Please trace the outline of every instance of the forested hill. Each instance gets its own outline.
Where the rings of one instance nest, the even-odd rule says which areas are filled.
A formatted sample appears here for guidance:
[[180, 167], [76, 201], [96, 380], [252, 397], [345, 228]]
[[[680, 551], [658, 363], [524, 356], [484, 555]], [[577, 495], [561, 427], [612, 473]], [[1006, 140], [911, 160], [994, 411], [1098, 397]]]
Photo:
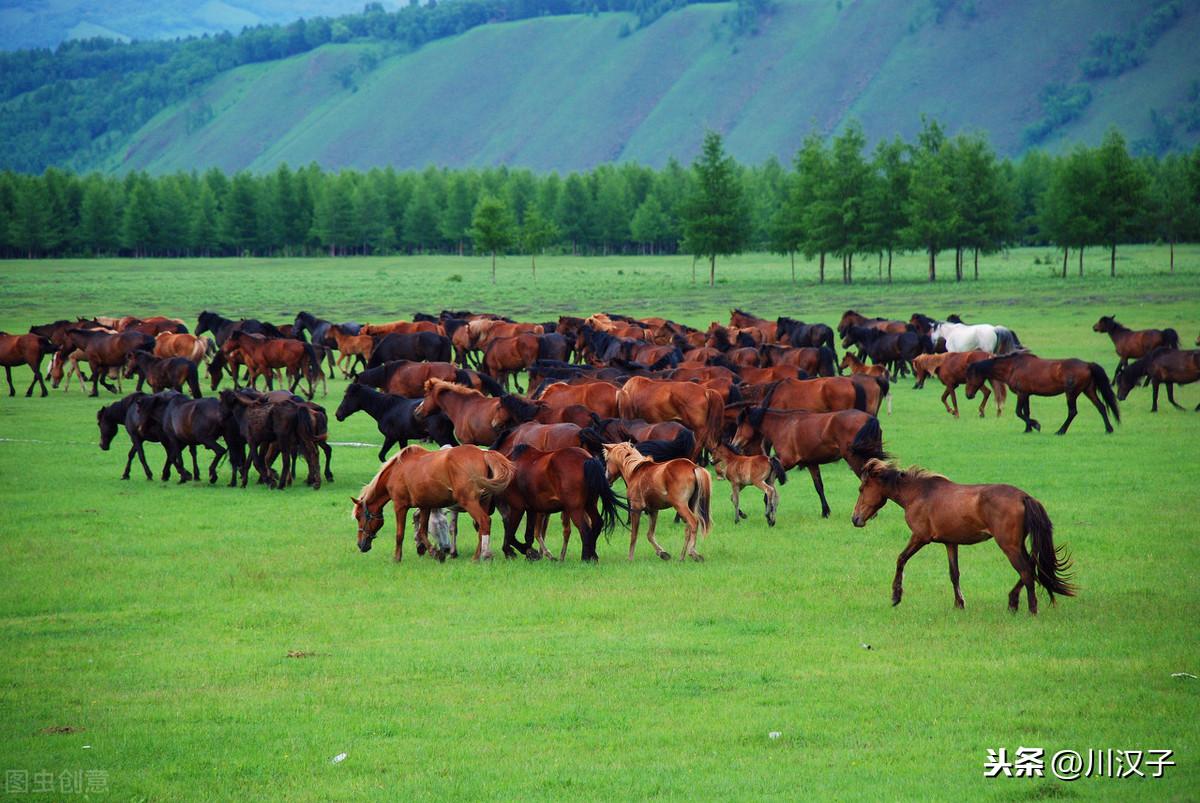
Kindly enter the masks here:
[[661, 166], [671, 155], [687, 160], [696, 153], [706, 127], [724, 133], [730, 152], [743, 162], [791, 158], [808, 132], [831, 133], [851, 117], [861, 121], [869, 140], [916, 135], [923, 113], [942, 121], [949, 130], [984, 130], [1002, 155], [1078, 142], [1095, 143], [1115, 125], [1139, 152], [1192, 148], [1200, 138], [1200, 3], [1157, 0], [1007, 0], [1002, 4], [973, 0], [755, 0], [706, 4], [609, 0], [606, 13], [581, 0], [449, 0], [436, 6], [411, 6], [391, 14], [374, 5], [361, 15], [179, 43], [77, 44], [53, 53], [0, 55], [0, 166], [37, 172], [50, 163], [80, 169], [175, 171], [207, 168], [268, 170], [282, 162], [337, 167], [513, 164], [541, 170], [576, 170], [619, 159]]

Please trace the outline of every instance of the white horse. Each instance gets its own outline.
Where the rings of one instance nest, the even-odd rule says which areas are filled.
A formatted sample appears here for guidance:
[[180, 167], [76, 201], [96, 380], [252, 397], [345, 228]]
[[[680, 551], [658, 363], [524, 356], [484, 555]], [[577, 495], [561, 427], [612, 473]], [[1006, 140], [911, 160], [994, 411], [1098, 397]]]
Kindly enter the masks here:
[[1023, 348], [1015, 333], [1006, 327], [987, 324], [969, 324], [945, 322], [938, 322], [932, 327], [930, 336], [935, 345], [939, 338], [944, 339], [948, 352], [963, 352], [975, 350], [982, 350], [990, 353], [1003, 354]]

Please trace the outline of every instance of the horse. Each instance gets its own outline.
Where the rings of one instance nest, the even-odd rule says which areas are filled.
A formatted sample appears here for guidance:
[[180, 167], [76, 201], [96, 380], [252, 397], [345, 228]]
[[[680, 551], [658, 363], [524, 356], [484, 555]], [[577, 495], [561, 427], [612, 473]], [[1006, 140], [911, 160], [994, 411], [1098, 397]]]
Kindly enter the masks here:
[[271, 338], [242, 331], [235, 331], [229, 335], [221, 348], [227, 355], [235, 351], [239, 353], [248, 370], [250, 387], [254, 387], [259, 376], [265, 376], [268, 389], [273, 389], [273, 368], [284, 368], [292, 379], [289, 391], [294, 392], [303, 377], [307, 382], [308, 388], [306, 396], [310, 401], [315, 393], [314, 384], [320, 373], [320, 365], [313, 345], [302, 341], [286, 338]]
[[405, 360], [397, 360], [363, 371], [354, 378], [354, 383], [377, 388], [391, 394], [413, 398], [423, 395], [426, 381], [435, 378], [477, 390], [492, 396], [502, 396], [506, 392], [492, 377], [467, 369], [462, 369], [450, 362], [416, 362]]
[[144, 383], [148, 383], [154, 393], [169, 389], [183, 392], [185, 384], [190, 390], [193, 398], [201, 398], [198, 370], [195, 362], [183, 357], [157, 358], [153, 353], [139, 349], [128, 352], [123, 374], [124, 378], [131, 378], [136, 372], [138, 380], [135, 390], [141, 392]]
[[381, 337], [391, 334], [407, 334], [430, 333], [440, 334], [439, 328], [436, 323], [428, 321], [408, 321], [398, 320], [395, 321], [377, 324], [367, 324], [362, 326], [359, 333], [374, 337]]
[[[1169, 347], [1160, 347], [1131, 364], [1119, 373], [1116, 378], [1118, 399], [1123, 401], [1139, 380], [1147, 378], [1152, 385], [1153, 400], [1151, 412], [1158, 412], [1158, 392], [1161, 384], [1166, 384], [1168, 401], [1177, 409], [1185, 409], [1174, 400], [1173, 389], [1175, 384], [1186, 384], [1200, 380], [1200, 350], [1181, 350]], [[1200, 403], [1194, 410], [1200, 411]]]
[[284, 337], [283, 333], [272, 324], [255, 319], [230, 320], [208, 310], [200, 312], [195, 334], [200, 335], [208, 332], [212, 334], [217, 347], [223, 346], [227, 338], [237, 330], [250, 334], [256, 334], [272, 338], [280, 338]]
[[[168, 466], [173, 465], [179, 470], [181, 484], [199, 478], [195, 446], [202, 445], [216, 454], [209, 468], [209, 483], [214, 484], [217, 480], [217, 466], [229, 449], [221, 446], [218, 439], [238, 438], [236, 423], [223, 411], [218, 398], [191, 399], [173, 390], [151, 396], [143, 396], [135, 402], [144, 429], [157, 425], [161, 431], [163, 445], [167, 452]], [[184, 468], [182, 453], [185, 446], [191, 450], [195, 477]], [[169, 467], [164, 467], [162, 481], [169, 479]], [[239, 467], [231, 458], [235, 475]]]
[[892, 396], [890, 392], [890, 378], [886, 367], [882, 365], [868, 365], [862, 362], [849, 351], [846, 351], [839, 365], [839, 370], [849, 370], [852, 376], [858, 375], [881, 379], [889, 383], [889, 391], [886, 395], [888, 416], [892, 414]]
[[1076, 399], [1082, 392], [1099, 411], [1108, 434], [1114, 432], [1107, 410], [1111, 411], [1116, 421], [1120, 422], [1119, 406], [1108, 378], [1100, 365], [1076, 359], [1056, 360], [1042, 359], [1026, 352], [1015, 352], [973, 363], [967, 369], [967, 398], [971, 400], [986, 380], [993, 379], [1001, 381], [1017, 394], [1016, 414], [1025, 424], [1025, 433], [1041, 429], [1039, 422], [1030, 416], [1030, 395], [1047, 396], [1066, 394], [1068, 416], [1056, 434], [1064, 436], [1077, 413]]
[[787, 317], [782, 316], [777, 319], [776, 327], [779, 342], [795, 347], [826, 347], [835, 352], [834, 329], [823, 323], [810, 324]]
[[[328, 440], [328, 418], [325, 408], [320, 405], [284, 390], [269, 391], [265, 393], [246, 388], [237, 390], [238, 395], [251, 401], [261, 399], [273, 403], [290, 402], [307, 411], [310, 419], [310, 425], [312, 446], [320, 449], [325, 456], [324, 477], [327, 482], [334, 482], [331, 470], [332, 449]], [[268, 446], [265, 462], [268, 467], [272, 465], [277, 453], [277, 445], [272, 441]], [[294, 453], [292, 459], [292, 473], [294, 477], [297, 457]], [[313, 484], [312, 479], [311, 462], [309, 484]], [[230, 444], [232, 452], [235, 444]]]
[[74, 321], [62, 319], [46, 324], [30, 326], [29, 332], [49, 339], [56, 347], [61, 349], [66, 343], [66, 333], [71, 329], [97, 329], [109, 334], [119, 334], [115, 328], [105, 326], [93, 319], [78, 318]]
[[751, 328], [759, 330], [765, 342], [775, 342], [783, 336], [783, 329], [776, 324], [739, 309], [735, 308], [731, 312], [729, 328], [746, 329]]
[[785, 471], [798, 466], [806, 468], [809, 472], [821, 504], [821, 517], [828, 518], [831, 511], [826, 498], [820, 470], [821, 465], [843, 459], [856, 474], [868, 459], [888, 457], [883, 449], [881, 428], [877, 418], [861, 411], [847, 410], [825, 413], [773, 409], [764, 406], [743, 409], [739, 412], [731, 445], [744, 452], [747, 446], [760, 438], [770, 443]]
[[913, 389], [922, 389], [927, 378], [932, 375], [936, 375], [936, 369], [946, 358], [949, 352], [944, 352], [919, 355], [912, 360], [915, 382]]
[[538, 401], [548, 407], [558, 409], [581, 404], [602, 417], [615, 417], [618, 413], [618, 394], [620, 387], [608, 381], [590, 380], [577, 383], [567, 383], [557, 382], [549, 385], [539, 394], [534, 394]]
[[[99, 446], [102, 451], [108, 451], [119, 427], [124, 426], [131, 442], [124, 470], [121, 479], [128, 480], [134, 456], [138, 456], [147, 480], [153, 480], [153, 474], [147, 463], [143, 447], [144, 441], [162, 442], [161, 429], [155, 424], [143, 427], [137, 402], [146, 395], [139, 392], [131, 394], [112, 404], [99, 408], [96, 416], [100, 434]], [[170, 466], [169, 455], [163, 469], [164, 476], [169, 477]]]
[[[418, 398], [412, 399], [379, 392], [365, 385], [352, 384], [347, 386], [344, 397], [335, 413], [335, 417], [340, 423], [357, 411], [364, 411], [375, 420], [378, 429], [385, 439], [378, 455], [380, 462], [386, 461], [388, 453], [394, 444], [406, 449], [409, 440], [432, 440], [441, 445], [457, 445], [452, 438], [447, 438], [449, 427], [444, 415], [435, 414], [419, 419], [415, 413], [422, 400]], [[430, 426], [439, 421], [443, 422], [442, 427]]]
[[428, 514], [434, 508], [459, 507], [471, 517], [480, 536], [473, 560], [491, 559], [490, 538], [490, 512], [495, 499], [507, 488], [515, 472], [512, 464], [504, 455], [467, 445], [429, 451], [413, 444], [386, 461], [356, 497], [351, 497], [353, 504], [352, 516], [357, 524], [357, 545], [361, 552], [368, 552], [383, 523], [382, 508], [390, 501], [393, 505], [396, 522], [395, 562], [401, 560], [407, 510], [420, 507], [422, 524], [417, 530], [416, 539], [437, 560], [444, 561], [445, 557], [440, 547], [430, 546], [423, 530], [427, 528]]
[[453, 424], [454, 437], [461, 443], [487, 446], [495, 442], [501, 431], [512, 425], [532, 419], [537, 412], [537, 406], [512, 395], [499, 398], [488, 397], [477, 391], [437, 379], [431, 379], [426, 383], [424, 397], [413, 412], [420, 420], [438, 412], [444, 412]]
[[869, 319], [853, 310], [847, 310], [843, 314], [836, 329], [839, 335], [844, 338], [849, 328], [853, 326], [875, 329], [888, 333], [900, 334], [910, 330], [910, 325], [903, 321], [891, 320], [877, 317]]
[[[562, 513], [563, 543], [558, 560], [565, 560], [572, 524], [580, 531], [582, 561], [597, 562], [596, 543], [601, 532], [611, 532], [619, 519], [619, 511], [628, 507], [612, 489], [607, 479], [605, 464], [602, 459], [578, 447], [545, 450], [526, 444], [514, 446], [509, 456], [514, 471], [512, 481], [497, 500], [505, 530], [503, 545], [503, 553], [511, 558], [519, 549], [531, 557], [555, 558], [545, 546], [545, 531], [551, 513]], [[514, 537], [523, 515], [527, 517], [526, 538], [522, 545]], [[532, 539], [538, 542], [538, 552], [533, 552]]]
[[748, 515], [740, 510], [739, 498], [741, 489], [752, 485], [764, 493], [765, 514], [769, 526], [775, 527], [779, 496], [774, 483], [785, 484], [787, 480], [786, 472], [777, 457], [764, 455], [740, 455], [724, 441], [714, 452], [714, 467], [718, 477], [726, 480], [730, 483], [735, 526]]
[[34, 333], [15, 335], [0, 332], [0, 365], [4, 366], [6, 377], [10, 391], [10, 397], [15, 396], [15, 389], [12, 382], [11, 367], [23, 364], [28, 365], [33, 373], [33, 378], [25, 396], [31, 397], [35, 385], [41, 385], [41, 397], [46, 397], [48, 393], [41, 370], [41, 365], [43, 357], [56, 351], [55, 345], [50, 339]]
[[792, 366], [800, 369], [810, 376], [820, 376], [831, 377], [837, 374], [835, 366], [836, 357], [833, 349], [826, 347], [788, 347], [768, 344], [759, 349], [763, 366]]
[[1179, 335], [1173, 328], [1160, 329], [1131, 330], [1116, 321], [1115, 316], [1102, 316], [1092, 327], [1093, 331], [1107, 333], [1112, 341], [1120, 359], [1114, 373], [1114, 377], [1129, 365], [1130, 360], [1140, 359], [1158, 348], [1179, 349]]
[[621, 475], [626, 486], [631, 528], [629, 560], [633, 560], [641, 514], [647, 512], [650, 520], [647, 538], [661, 560], [669, 560], [669, 554], [659, 545], [654, 536], [659, 510], [673, 508], [685, 523], [685, 535], [680, 560], [690, 557], [697, 562], [704, 560], [695, 550], [697, 534], [707, 535], [712, 528], [711, 507], [711, 478], [707, 471], [688, 459], [678, 459], [656, 464], [651, 458], [641, 455], [627, 442], [605, 446], [604, 453], [609, 482]]
[[345, 331], [338, 325], [333, 325], [327, 328], [327, 334], [334, 340], [334, 347], [340, 354], [337, 363], [341, 369], [344, 377], [349, 377], [353, 375], [356, 362], [365, 366], [370, 359], [376, 342], [369, 334], [351, 334]]
[[[300, 340], [307, 331], [314, 346], [320, 346], [325, 347], [329, 373], [334, 373], [335, 365], [331, 350], [337, 346], [329, 332], [330, 327], [335, 326], [332, 322], [319, 318], [303, 310], [296, 315], [292, 328], [295, 337]], [[362, 325], [354, 322], [343, 322], [336, 325], [346, 334], [355, 335], [361, 334]]]
[[93, 397], [98, 395], [97, 383], [102, 384], [110, 391], [117, 392], [104, 378], [106, 372], [100, 369], [123, 368], [129, 352], [140, 349], [152, 352], [155, 342], [154, 338], [143, 333], [131, 331], [117, 334], [108, 334], [89, 330], [72, 328], [65, 332], [63, 348], [72, 351], [78, 349], [83, 351], [92, 372], [92, 391], [89, 395]]
[[[956, 609], [965, 605], [959, 584], [958, 546], [980, 543], [992, 537], [1020, 576], [1008, 597], [1008, 608], [1014, 614], [1018, 609], [1022, 585], [1027, 593], [1029, 614], [1036, 615], [1038, 607], [1034, 580], [1048, 592], [1053, 605], [1055, 595], [1074, 596], [1076, 591], [1069, 578], [1070, 560], [1053, 541], [1053, 525], [1042, 503], [1020, 488], [1004, 484], [961, 484], [916, 467], [902, 470], [878, 458], [863, 465], [859, 495], [851, 520], [855, 527], [863, 527], [890, 500], [902, 507], [912, 536], [898, 558], [892, 593], [893, 607], [901, 602], [903, 573], [907, 561], [926, 544], [933, 542], [945, 544]], [[1029, 537], [1032, 555], [1025, 545]]]
[[1005, 327], [986, 324], [967, 324], [947, 322], [938, 322], [932, 328], [928, 337], [935, 343], [944, 339], [946, 350], [952, 352], [979, 350], [994, 354], [1006, 354], [1023, 348], [1019, 339], [1013, 331]]
[[[65, 378], [67, 383], [63, 388], [66, 393], [71, 385], [70, 378], [73, 374], [79, 380], [82, 392], [87, 392], [82, 370], [79, 366], [79, 360], [86, 360], [86, 353], [80, 349], [68, 349], [56, 350], [52, 356], [49, 373], [52, 388], [57, 389]], [[118, 392], [122, 392], [120, 387], [123, 367], [111, 367], [105, 370], [107, 378], [115, 382]]]
[[935, 351], [931, 338], [911, 331], [896, 333], [886, 332], [868, 327], [852, 326], [847, 329], [842, 346], [848, 350], [852, 345], [859, 348], [859, 358], [868, 357], [875, 363], [887, 366], [892, 375], [905, 376], [913, 359], [920, 354]]
[[545, 451], [551, 451], [568, 448], [581, 448], [593, 455], [600, 454], [604, 443], [599, 433], [593, 428], [570, 423], [544, 424], [532, 421], [526, 422], [506, 431], [489, 447], [510, 456], [512, 451], [519, 446], [526, 445]]
[[697, 451], [693, 458], [698, 459], [702, 448], [714, 449], [719, 443], [723, 426], [724, 400], [719, 392], [690, 382], [658, 381], [635, 376], [627, 381], [617, 393], [617, 407], [621, 418], [640, 418], [650, 422], [679, 421], [696, 434]]
[[[992, 358], [987, 352], [977, 350], [965, 352], [949, 352], [936, 356], [940, 358], [932, 370], [943, 384], [945, 389], [940, 399], [947, 411], [958, 419], [959, 413], [956, 391], [957, 387], [967, 381], [967, 371], [971, 365]], [[979, 417], [985, 417], [985, 409], [989, 398], [994, 392], [997, 418], [1002, 414], [1002, 410], [1007, 394], [1007, 387], [1002, 381], [994, 379], [989, 381], [991, 389], [986, 385], [981, 385], [983, 397], [979, 406]], [[953, 410], [946, 401], [948, 396], [953, 403]]]
[[[319, 460], [315, 452], [316, 440], [309, 411], [304, 403], [295, 403], [290, 393], [284, 399], [272, 399], [253, 392], [224, 390], [218, 399], [224, 414], [235, 422], [242, 441], [248, 446], [249, 459], [241, 462], [241, 484], [243, 488], [247, 485], [249, 466], [251, 462], [269, 488], [283, 490], [291, 483], [298, 453], [303, 452], [309, 468], [307, 483], [317, 491], [320, 487]], [[278, 476], [270, 468], [276, 454], [282, 455], [281, 471]]]
[[160, 358], [179, 357], [185, 358], [197, 364], [201, 363], [208, 354], [215, 352], [215, 343], [211, 339], [197, 336], [186, 333], [175, 333], [165, 332], [156, 336], [153, 352], [155, 356]]
[[366, 367], [373, 368], [390, 361], [403, 360], [439, 362], [451, 362], [451, 347], [449, 338], [434, 332], [424, 331], [409, 334], [405, 333], [391, 333], [381, 338], [375, 345]]
[[[815, 412], [831, 412], [851, 409], [867, 412], [873, 415], [878, 412], [879, 404], [872, 404], [868, 396], [868, 386], [855, 381], [852, 377], [823, 377], [811, 379], [788, 379], [769, 384], [760, 398], [762, 405], [781, 409], [804, 410]], [[880, 393], [878, 402], [882, 401], [884, 395]]]
[[696, 453], [696, 443], [695, 436], [690, 429], [681, 426], [673, 438], [644, 438], [640, 440], [630, 437], [630, 441], [638, 452], [651, 458], [656, 462], [665, 462], [678, 458], [689, 458]]
[[542, 336], [531, 334], [523, 334], [510, 337], [500, 337], [491, 339], [485, 348], [481, 365], [483, 372], [495, 379], [507, 390], [510, 377], [517, 392], [523, 392], [516, 378], [519, 372], [527, 369], [534, 362], [539, 359], [541, 347], [540, 340]]

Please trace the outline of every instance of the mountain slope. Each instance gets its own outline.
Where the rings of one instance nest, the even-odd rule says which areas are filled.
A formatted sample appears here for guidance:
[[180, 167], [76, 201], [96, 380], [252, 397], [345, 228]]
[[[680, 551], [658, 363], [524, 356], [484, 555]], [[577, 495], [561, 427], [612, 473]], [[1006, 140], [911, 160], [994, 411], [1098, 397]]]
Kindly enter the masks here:
[[[145, 169], [155, 172], [208, 167], [266, 170], [283, 161], [336, 167], [517, 164], [544, 170], [569, 170], [625, 159], [659, 166], [671, 156], [691, 159], [708, 127], [725, 133], [730, 151], [744, 161], [791, 157], [808, 131], [831, 132], [850, 116], [859, 118], [871, 140], [898, 134], [911, 138], [925, 113], [944, 122], [949, 130], [986, 130], [999, 151], [1012, 154], [1024, 148], [1023, 132], [1043, 115], [1037, 96], [1047, 83], [1080, 81], [1079, 65], [1094, 34], [1130, 31], [1157, 3], [1023, 0], [948, 13], [940, 23], [926, 21], [928, 2], [793, 2], [781, 3], [756, 36], [731, 39], [721, 20], [730, 5], [690, 5], [624, 37], [632, 15], [558, 16], [479, 27], [408, 54], [388, 56], [382, 46], [367, 43], [332, 45], [283, 61], [238, 68], [217, 78], [198, 95], [157, 115], [101, 166], [111, 170]], [[1189, 3], [1171, 29], [1148, 49], [1143, 64], [1115, 78], [1090, 82], [1093, 101], [1078, 118], [1051, 133], [1046, 143], [1094, 142], [1114, 124], [1132, 141], [1151, 135], [1150, 110], [1170, 115], [1187, 103], [1188, 88], [1200, 73], [1200, 7]], [[1177, 127], [1176, 144], [1194, 145], [1199, 133]]]

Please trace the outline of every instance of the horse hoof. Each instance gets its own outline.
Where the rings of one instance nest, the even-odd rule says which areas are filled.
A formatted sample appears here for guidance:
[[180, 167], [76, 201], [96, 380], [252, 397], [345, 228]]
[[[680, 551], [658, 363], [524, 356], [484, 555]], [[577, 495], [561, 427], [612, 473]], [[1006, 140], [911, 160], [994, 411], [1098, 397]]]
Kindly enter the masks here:
[[427, 551], [426, 546], [422, 543], [418, 543], [416, 550], [418, 555], [421, 556], [425, 555], [426, 551]]
[[459, 557], [459, 553], [455, 550], [449, 553], [449, 557], [453, 559], [457, 559]]
[[434, 550], [433, 557], [440, 563], [444, 563], [446, 559], [446, 555], [440, 550]]
[[[666, 551], [658, 553], [658, 557], [664, 561], [670, 561], [670, 555]], [[632, 560], [632, 556], [630, 559]]]
[[704, 563], [705, 559], [701, 554], [694, 553], [689, 556], [696, 562]]

